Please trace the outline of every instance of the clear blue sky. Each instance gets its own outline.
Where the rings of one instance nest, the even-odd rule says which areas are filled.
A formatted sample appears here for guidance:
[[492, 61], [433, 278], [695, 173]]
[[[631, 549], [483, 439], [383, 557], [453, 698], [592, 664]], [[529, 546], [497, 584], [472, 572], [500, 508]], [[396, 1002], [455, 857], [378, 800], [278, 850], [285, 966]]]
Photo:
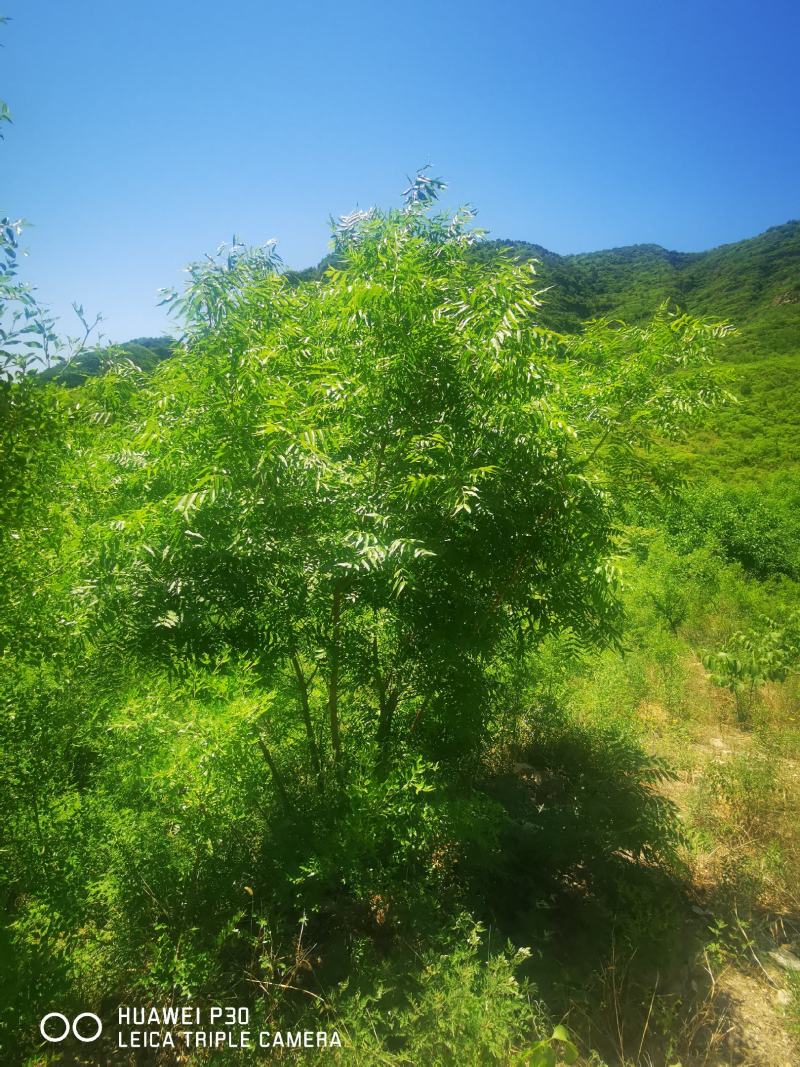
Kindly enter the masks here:
[[0, 145], [0, 212], [29, 218], [27, 275], [60, 313], [75, 299], [104, 312], [111, 340], [162, 332], [166, 321], [155, 305], [155, 288], [180, 282], [180, 267], [236, 233], [253, 243], [275, 237], [289, 266], [309, 266], [327, 250], [327, 215], [396, 201], [406, 173], [428, 160], [451, 183], [449, 199], [477, 204], [480, 222], [496, 236], [531, 240], [563, 253], [650, 241], [681, 250], [697, 250], [749, 236], [800, 214], [800, 6], [796, 0], [507, 0], [422, 3], [274, 0], [140, 0], [136, 3], [80, 0], [5, 0], [2, 10], [14, 20], [0, 32], [0, 97], [9, 101], [15, 122]]

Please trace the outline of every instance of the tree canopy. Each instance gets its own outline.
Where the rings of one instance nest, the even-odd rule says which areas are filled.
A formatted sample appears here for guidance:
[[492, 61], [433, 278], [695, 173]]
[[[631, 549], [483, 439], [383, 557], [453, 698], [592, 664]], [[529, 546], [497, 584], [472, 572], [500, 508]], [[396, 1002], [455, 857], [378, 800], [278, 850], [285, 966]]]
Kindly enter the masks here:
[[[148, 655], [165, 656], [172, 647], [207, 655], [231, 647], [255, 659], [264, 675], [285, 665], [295, 677], [313, 763], [327, 746], [338, 760], [350, 717], [370, 721], [383, 760], [394, 742], [427, 744], [439, 756], [472, 752], [486, 725], [492, 663], [512, 639], [534, 642], [553, 632], [570, 632], [578, 642], [605, 642], [616, 635], [615, 535], [625, 498], [665, 483], [659, 444], [724, 396], [706, 374], [715, 342], [727, 329], [662, 309], [650, 324], [631, 328], [600, 319], [577, 337], [563, 337], [539, 325], [540, 294], [532, 267], [502, 256], [484, 261], [469, 251], [480, 237], [466, 211], [451, 218], [433, 210], [436, 188], [412, 185], [401, 210], [360, 212], [343, 220], [335, 234], [338, 264], [318, 280], [287, 279], [273, 250], [250, 252], [237, 245], [195, 269], [180, 305], [187, 325], [184, 349], [118, 400], [127, 372], [115, 371], [120, 388], [98, 387], [96, 417], [105, 427], [85, 455], [96, 507], [86, 577], [107, 590], [96, 598], [97, 612]], [[319, 671], [325, 690], [317, 715], [311, 705], [308, 680]]]

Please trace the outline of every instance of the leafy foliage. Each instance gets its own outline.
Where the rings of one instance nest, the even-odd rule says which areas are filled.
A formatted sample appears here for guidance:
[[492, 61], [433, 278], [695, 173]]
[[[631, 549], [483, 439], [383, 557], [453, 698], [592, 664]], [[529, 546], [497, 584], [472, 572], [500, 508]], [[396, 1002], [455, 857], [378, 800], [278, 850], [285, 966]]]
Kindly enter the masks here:
[[669, 503], [664, 516], [666, 528], [683, 553], [705, 546], [711, 548], [723, 558], [740, 564], [748, 574], [760, 579], [784, 576], [795, 579], [800, 577], [800, 528], [797, 490], [793, 482], [787, 481], [768, 490], [751, 487], [733, 488], [714, 485], [693, 485], [681, 494], [680, 499]]
[[763, 618], [761, 627], [743, 632], [739, 630], [731, 636], [724, 649], [707, 655], [703, 661], [715, 683], [730, 689], [736, 698], [737, 712], [741, 721], [748, 720], [757, 688], [768, 681], [783, 681], [800, 660], [800, 615], [794, 613], [781, 624], [770, 618]]
[[[411, 197], [403, 211], [366, 214], [338, 237], [343, 264], [318, 283], [288, 285], [273, 260], [240, 252], [194, 271], [183, 303], [193, 344], [157, 372], [135, 397], [132, 409], [101, 434], [107, 520], [96, 530], [96, 551], [114, 571], [115, 593], [99, 606], [129, 627], [129, 639], [163, 656], [173, 647], [205, 654], [232, 645], [257, 657], [264, 670], [291, 665], [313, 763], [320, 733], [327, 731], [335, 760], [341, 756], [340, 702], [345, 691], [359, 715], [348, 729], [365, 729], [367, 691], [375, 701], [375, 739], [384, 760], [394, 740], [427, 739], [432, 756], [463, 755], [480, 735], [486, 715], [484, 665], [512, 629], [522, 628], [533, 640], [563, 628], [590, 642], [614, 635], [613, 508], [638, 489], [663, 483], [662, 466], [646, 457], [655, 438], [670, 434], [724, 397], [704, 373], [713, 343], [726, 332], [662, 310], [650, 326], [621, 329], [602, 321], [566, 342], [535, 324], [539, 301], [529, 269], [505, 261], [477, 262], [466, 253], [473, 239], [465, 217], [426, 216], [423, 202]], [[312, 677], [326, 688], [324, 725]]]
[[[623, 631], [618, 567], [629, 510], [673, 483], [662, 448], [727, 397], [710, 372], [714, 353], [729, 331], [662, 307], [645, 325], [598, 320], [572, 338], [542, 327], [536, 275], [510, 257], [481, 258], [470, 210], [447, 217], [433, 206], [440, 184], [423, 173], [412, 181], [401, 209], [356, 213], [334, 226], [336, 261], [321, 278], [287, 277], [272, 246], [250, 251], [237, 242], [190, 269], [187, 291], [167, 297], [183, 317], [184, 341], [151, 368], [123, 355], [68, 388], [63, 375], [13, 374], [7, 394], [21, 413], [2, 430], [11, 465], [4, 501], [4, 588], [0, 813], [11, 845], [3, 879], [8, 945], [6, 1027], [48, 1005], [166, 997], [256, 997], [265, 1018], [297, 1019], [393, 945], [416, 951], [426, 962], [397, 1008], [399, 1023], [413, 1029], [404, 1047], [393, 1049], [391, 1031], [378, 1039], [397, 1056], [440, 1062], [477, 1040], [488, 1062], [550, 1062], [574, 1054], [568, 1035], [528, 1004], [512, 974], [525, 960], [450, 943], [446, 963], [431, 953], [445, 915], [512, 913], [522, 885], [528, 900], [580, 881], [603, 898], [631, 868], [673, 864], [680, 839], [673, 808], [657, 790], [670, 772], [617, 723], [582, 723], [558, 704], [566, 670], [591, 648], [619, 645]], [[475, 1029], [488, 1002], [500, 1023]], [[428, 1032], [433, 1016], [449, 1020], [444, 1038]], [[507, 776], [511, 755], [535, 769]], [[519, 680], [541, 670], [546, 687]], [[37, 423], [35, 448], [24, 436]]]

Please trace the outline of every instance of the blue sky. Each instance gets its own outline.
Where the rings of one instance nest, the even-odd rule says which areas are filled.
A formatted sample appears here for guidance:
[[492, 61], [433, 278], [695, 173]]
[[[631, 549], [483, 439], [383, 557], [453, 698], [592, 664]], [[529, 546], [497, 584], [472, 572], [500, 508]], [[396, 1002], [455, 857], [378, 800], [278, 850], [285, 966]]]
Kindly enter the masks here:
[[449, 201], [474, 203], [492, 235], [531, 240], [563, 253], [645, 242], [694, 251], [743, 238], [800, 215], [799, 5], [793, 0], [665, 0], [505, 0], [419, 4], [370, 2], [151, 0], [129, 3], [50, 0], [4, 0], [12, 22], [0, 32], [0, 92], [15, 116], [0, 147], [0, 213], [29, 218], [27, 275], [44, 299], [65, 315], [73, 298], [106, 315], [106, 334], [113, 340], [162, 332], [166, 321], [154, 302], [157, 287], [180, 283], [182, 265], [237, 233], [253, 244], [275, 236], [287, 264], [310, 265], [327, 251], [327, 216], [371, 205], [396, 203], [406, 174], [427, 161], [450, 182]]

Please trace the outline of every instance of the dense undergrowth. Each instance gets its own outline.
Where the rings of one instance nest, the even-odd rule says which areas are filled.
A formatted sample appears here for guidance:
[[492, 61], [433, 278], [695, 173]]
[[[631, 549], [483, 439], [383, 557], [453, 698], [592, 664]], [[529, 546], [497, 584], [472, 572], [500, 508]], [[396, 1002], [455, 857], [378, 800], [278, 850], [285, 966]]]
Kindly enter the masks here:
[[[318, 1057], [364, 1064], [528, 1063], [701, 1064], [747, 1056], [730, 1037], [721, 989], [731, 966], [756, 969], [771, 949], [798, 936], [797, 624], [800, 589], [795, 487], [697, 486], [678, 491], [665, 454], [680, 455], [680, 435], [725, 399], [709, 361], [725, 331], [664, 310], [640, 327], [599, 322], [568, 338], [541, 329], [531, 272], [509, 260], [474, 257], [468, 219], [430, 217], [433, 186], [419, 177], [403, 211], [350, 217], [337, 231], [338, 268], [319, 280], [286, 280], [272, 252], [230, 251], [218, 265], [197, 269], [182, 305], [188, 333], [177, 354], [145, 374], [123, 359], [73, 389], [23, 376], [5, 382], [2, 668], [2, 1062], [60, 1062], [38, 1039], [37, 1020], [47, 1011], [114, 1013], [118, 1004], [228, 1003], [249, 1005], [257, 1028], [338, 1030], [344, 1047]], [[109, 1043], [83, 1062], [126, 1061]], [[249, 1053], [219, 1050], [214, 1060], [246, 1063]]]

